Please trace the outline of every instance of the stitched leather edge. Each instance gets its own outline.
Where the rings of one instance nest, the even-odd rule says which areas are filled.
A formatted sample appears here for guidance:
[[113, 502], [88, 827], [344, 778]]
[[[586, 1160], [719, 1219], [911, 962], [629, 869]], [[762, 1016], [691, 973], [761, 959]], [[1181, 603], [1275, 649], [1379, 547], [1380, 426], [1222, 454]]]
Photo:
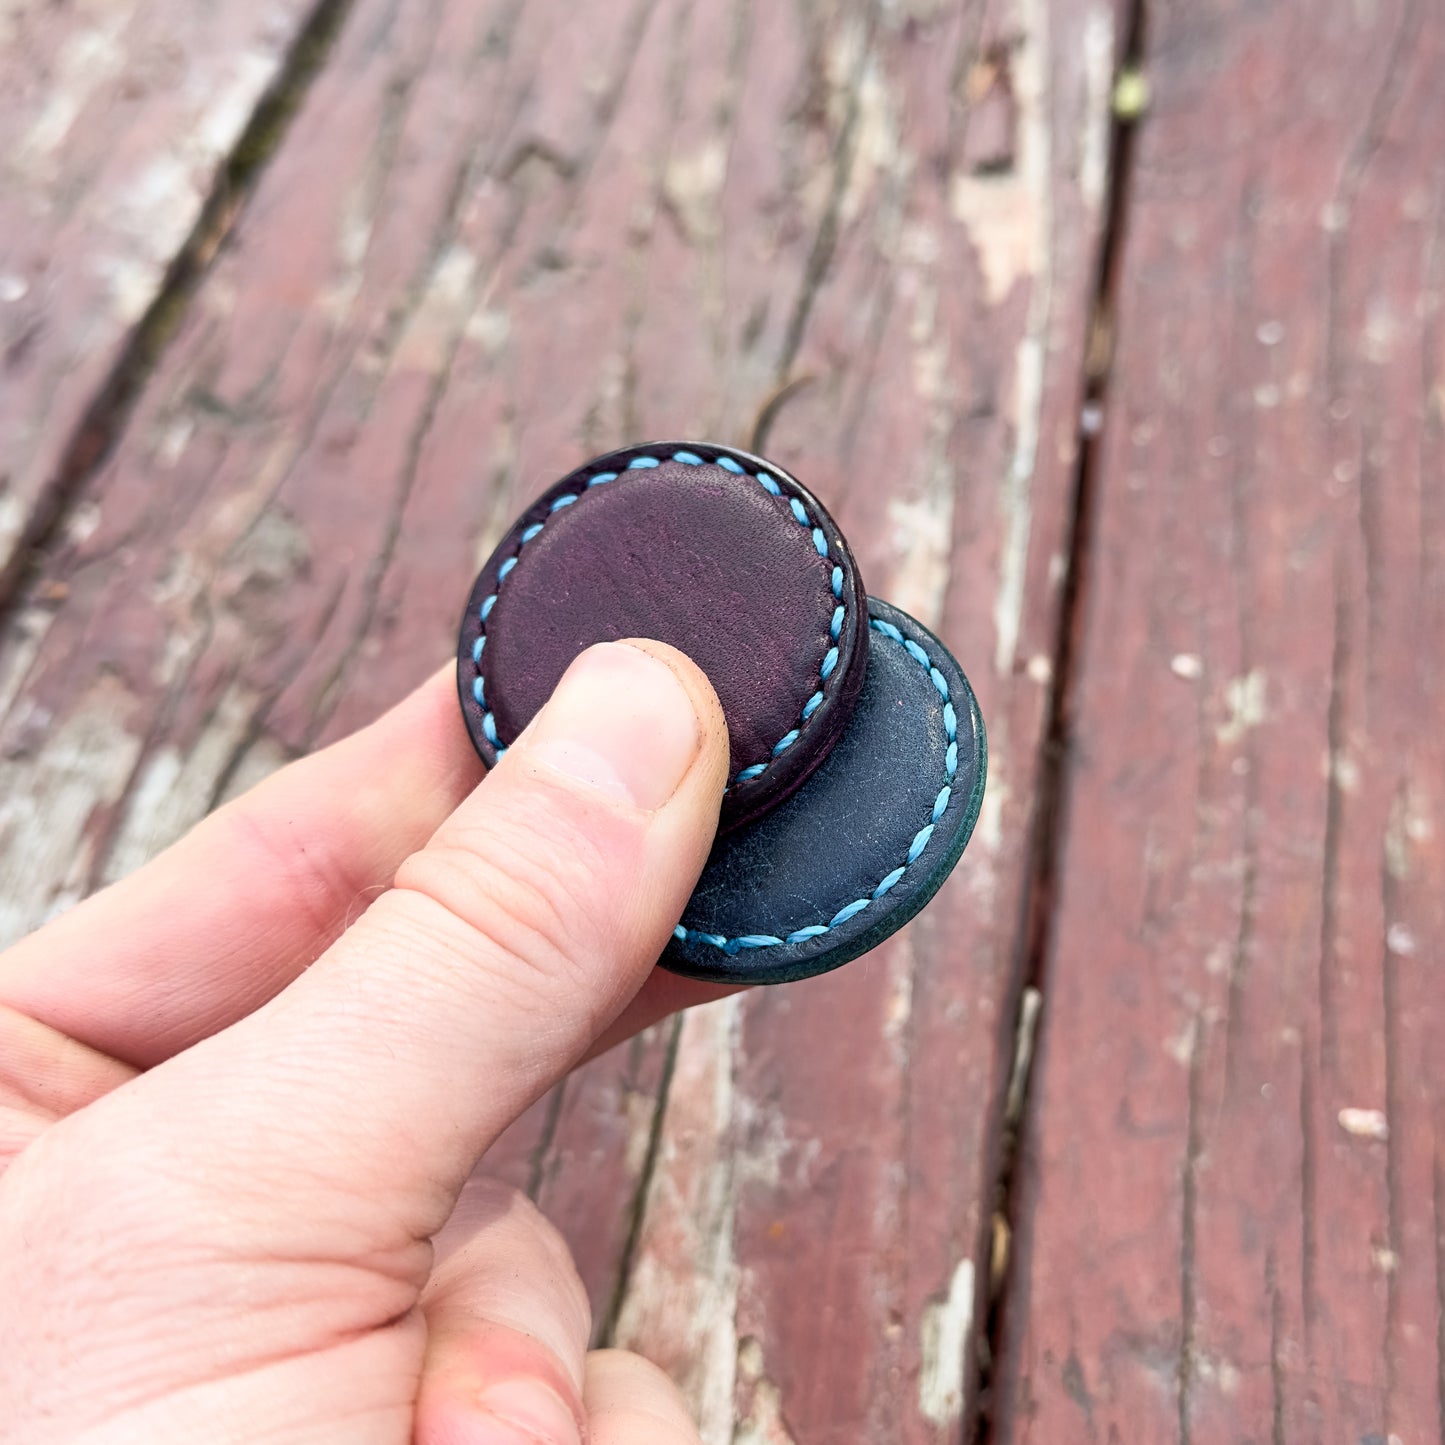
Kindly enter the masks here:
[[[804, 728], [825, 699], [829, 680], [839, 663], [839, 642], [847, 617], [843, 567], [832, 556], [828, 539], [799, 498], [789, 494], [767, 470], [749, 472], [729, 454], [721, 453], [711, 463], [735, 475], [754, 478], [771, 495], [787, 502], [794, 521], [809, 531], [818, 556], [833, 563], [828, 584], [836, 603], [829, 626], [830, 644], [819, 667], [819, 684], [803, 705], [799, 722], [772, 746], [768, 760], [742, 767], [730, 782], [729, 788], [761, 777], [775, 761], [799, 739]], [[528, 543], [542, 533], [548, 519], [544, 518], [521, 531], [517, 551], [498, 566], [494, 590], [478, 605], [479, 632], [471, 650], [475, 673], [472, 683], [472, 696], [482, 711], [482, 732], [499, 760], [508, 749], [499, 739], [495, 717], [486, 700], [483, 667], [487, 620], [496, 604], [504, 582], [517, 565]], [[644, 454], [632, 458], [622, 472], [602, 472], [591, 475], [577, 491], [554, 498], [547, 513], [549, 518], [578, 502], [589, 490], [618, 480], [626, 471], [652, 469], [669, 460], [692, 466], [709, 465], [702, 456], [682, 448], [665, 457]]]
[[890, 892], [922, 855], [936, 827], [950, 804], [958, 764], [957, 717], [948, 681], [922, 646], [904, 635], [893, 623], [877, 618], [870, 618], [871, 628], [904, 648], [912, 659], [921, 665], [944, 700], [943, 718], [948, 745], [945, 755], [944, 781], [934, 801], [930, 820], [913, 835], [904, 862], [887, 873], [869, 894], [846, 903], [824, 924], [805, 925], [782, 936], [761, 932], [730, 937], [687, 928], [679, 922], [672, 935], [681, 942], [707, 943], [729, 957], [748, 951], [770, 949], [804, 942], [824, 935], [841, 926]]
[[[922, 855], [884, 905], [867, 909], [828, 935], [799, 943], [731, 956], [706, 944], [684, 944], [671, 936], [658, 964], [672, 972], [704, 981], [732, 985], [772, 985], [797, 981], [833, 971], [877, 947], [915, 917], [939, 891], [964, 853], [981, 811], [988, 775], [988, 741], [984, 720], [965, 672], [940, 639], [908, 614], [874, 597], [866, 598], [867, 617], [888, 621], [933, 653], [940, 669], [951, 679], [951, 695], [960, 721], [960, 746], [970, 754], [960, 757], [958, 778], [948, 806]], [[971, 786], [961, 792], [958, 784], [971, 777]]]

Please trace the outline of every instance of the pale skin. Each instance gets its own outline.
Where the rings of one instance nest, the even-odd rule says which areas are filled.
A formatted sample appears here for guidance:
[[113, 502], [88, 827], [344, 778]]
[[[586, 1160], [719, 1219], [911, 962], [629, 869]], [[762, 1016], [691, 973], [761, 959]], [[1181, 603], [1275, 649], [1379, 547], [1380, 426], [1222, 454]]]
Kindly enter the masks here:
[[371, 727], [271, 777], [142, 869], [0, 954], [0, 1441], [39, 1445], [343, 1442], [364, 1445], [690, 1445], [699, 1439], [678, 1391], [654, 1365], [623, 1351], [588, 1352], [589, 1305], [562, 1239], [525, 1199], [486, 1179], [485, 1153], [508, 1124], [579, 1061], [672, 1011], [720, 992], [653, 969], [711, 845], [727, 769], [726, 727], [707, 679], [677, 651], [644, 641], [596, 647], [575, 662], [549, 704], [485, 780], [459, 719], [452, 675], [442, 672]]

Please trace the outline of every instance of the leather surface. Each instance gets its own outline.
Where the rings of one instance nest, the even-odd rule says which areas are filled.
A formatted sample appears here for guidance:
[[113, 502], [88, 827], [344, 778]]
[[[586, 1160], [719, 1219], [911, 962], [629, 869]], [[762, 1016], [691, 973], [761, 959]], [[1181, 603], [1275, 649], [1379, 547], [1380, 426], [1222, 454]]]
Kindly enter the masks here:
[[[894, 628], [928, 657], [928, 668], [897, 639], [873, 630], [864, 685], [848, 727], [832, 752], [803, 787], [763, 817], [719, 839], [682, 919], [688, 939], [673, 938], [661, 961], [668, 969], [705, 979], [745, 983], [784, 982], [826, 971], [857, 957], [897, 930], [931, 898], [961, 856], [979, 812], [986, 774], [986, 735], [971, 688], [958, 664], [927, 629], [886, 603], [868, 599], [870, 616]], [[912, 864], [906, 861], [921, 831], [930, 825], [947, 777], [950, 701], [957, 755], [947, 801]], [[827, 927], [826, 932], [788, 943], [789, 934]], [[835, 924], [839, 913], [867, 898], [867, 904]], [[901, 866], [903, 872], [879, 898], [873, 896]]]
[[[655, 638], [679, 647], [704, 668], [721, 700], [729, 727], [732, 784], [724, 804], [724, 826], [734, 826], [778, 803], [820, 763], [842, 733], [862, 685], [869, 642], [862, 586], [845, 543], [822, 507], [784, 471], [744, 453], [692, 443], [672, 443], [629, 449], [593, 461], [550, 489], [514, 526], [478, 578], [462, 628], [460, 674], [464, 714], [479, 752], [489, 765], [541, 707], [572, 658], [594, 642], [634, 636]], [[761, 470], [778, 490], [775, 496], [756, 477]], [[472, 662], [478, 638], [485, 638], [479, 666]], [[482, 699], [468, 695], [480, 674]], [[742, 474], [716, 463], [725, 455]], [[637, 458], [661, 464], [633, 467]], [[670, 460], [680, 450], [690, 461]]]

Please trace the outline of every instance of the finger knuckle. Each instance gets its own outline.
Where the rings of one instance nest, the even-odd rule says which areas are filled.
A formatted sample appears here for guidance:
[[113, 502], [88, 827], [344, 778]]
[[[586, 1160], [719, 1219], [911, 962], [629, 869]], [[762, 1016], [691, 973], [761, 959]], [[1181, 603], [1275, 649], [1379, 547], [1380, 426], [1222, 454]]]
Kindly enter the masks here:
[[319, 831], [299, 838], [289, 812], [273, 810], [264, 794], [246, 794], [225, 806], [202, 824], [226, 855], [233, 858], [252, 880], [253, 890], [274, 897], [278, 916], [294, 915], [306, 920], [314, 937], [325, 938], [339, 934], [347, 918], [362, 909], [381, 881], [358, 873], [338, 839]]
[[609, 898], [607, 851], [594, 836], [537, 808], [527, 820], [483, 818], [461, 825], [454, 822], [427, 846], [404, 862], [396, 875], [395, 888], [419, 896], [442, 911], [476, 947], [479, 940], [485, 953], [502, 956], [521, 976], [549, 989], [576, 982], [615, 930], [615, 898]]
[[469, 1236], [450, 1253], [434, 1277], [430, 1300], [444, 1299], [480, 1285], [484, 1294], [490, 1293], [488, 1286], [522, 1274], [533, 1280], [548, 1305], [552, 1317], [564, 1320], [575, 1338], [586, 1339], [591, 1327], [590, 1300], [571, 1251], [560, 1231], [525, 1194], [497, 1179], [484, 1179], [469, 1187], [468, 1207], [483, 1213]]

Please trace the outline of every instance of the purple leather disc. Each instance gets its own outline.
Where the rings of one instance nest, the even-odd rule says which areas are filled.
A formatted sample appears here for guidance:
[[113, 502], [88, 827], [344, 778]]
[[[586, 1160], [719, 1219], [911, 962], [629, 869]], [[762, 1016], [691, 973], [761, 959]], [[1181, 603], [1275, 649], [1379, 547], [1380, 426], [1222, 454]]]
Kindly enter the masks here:
[[866, 675], [869, 626], [865, 593], [851, 553], [833, 521], [813, 496], [783, 469], [742, 451], [703, 443], [667, 442], [623, 449], [589, 461], [547, 490], [515, 523], [480, 573], [470, 596], [460, 632], [459, 687], [464, 716], [477, 752], [490, 767], [539, 710], [574, 657], [596, 642], [639, 636], [667, 642], [688, 654], [707, 673], [725, 710], [731, 747], [731, 780], [722, 811], [722, 828], [733, 828], [776, 806], [821, 765], [848, 724]]

